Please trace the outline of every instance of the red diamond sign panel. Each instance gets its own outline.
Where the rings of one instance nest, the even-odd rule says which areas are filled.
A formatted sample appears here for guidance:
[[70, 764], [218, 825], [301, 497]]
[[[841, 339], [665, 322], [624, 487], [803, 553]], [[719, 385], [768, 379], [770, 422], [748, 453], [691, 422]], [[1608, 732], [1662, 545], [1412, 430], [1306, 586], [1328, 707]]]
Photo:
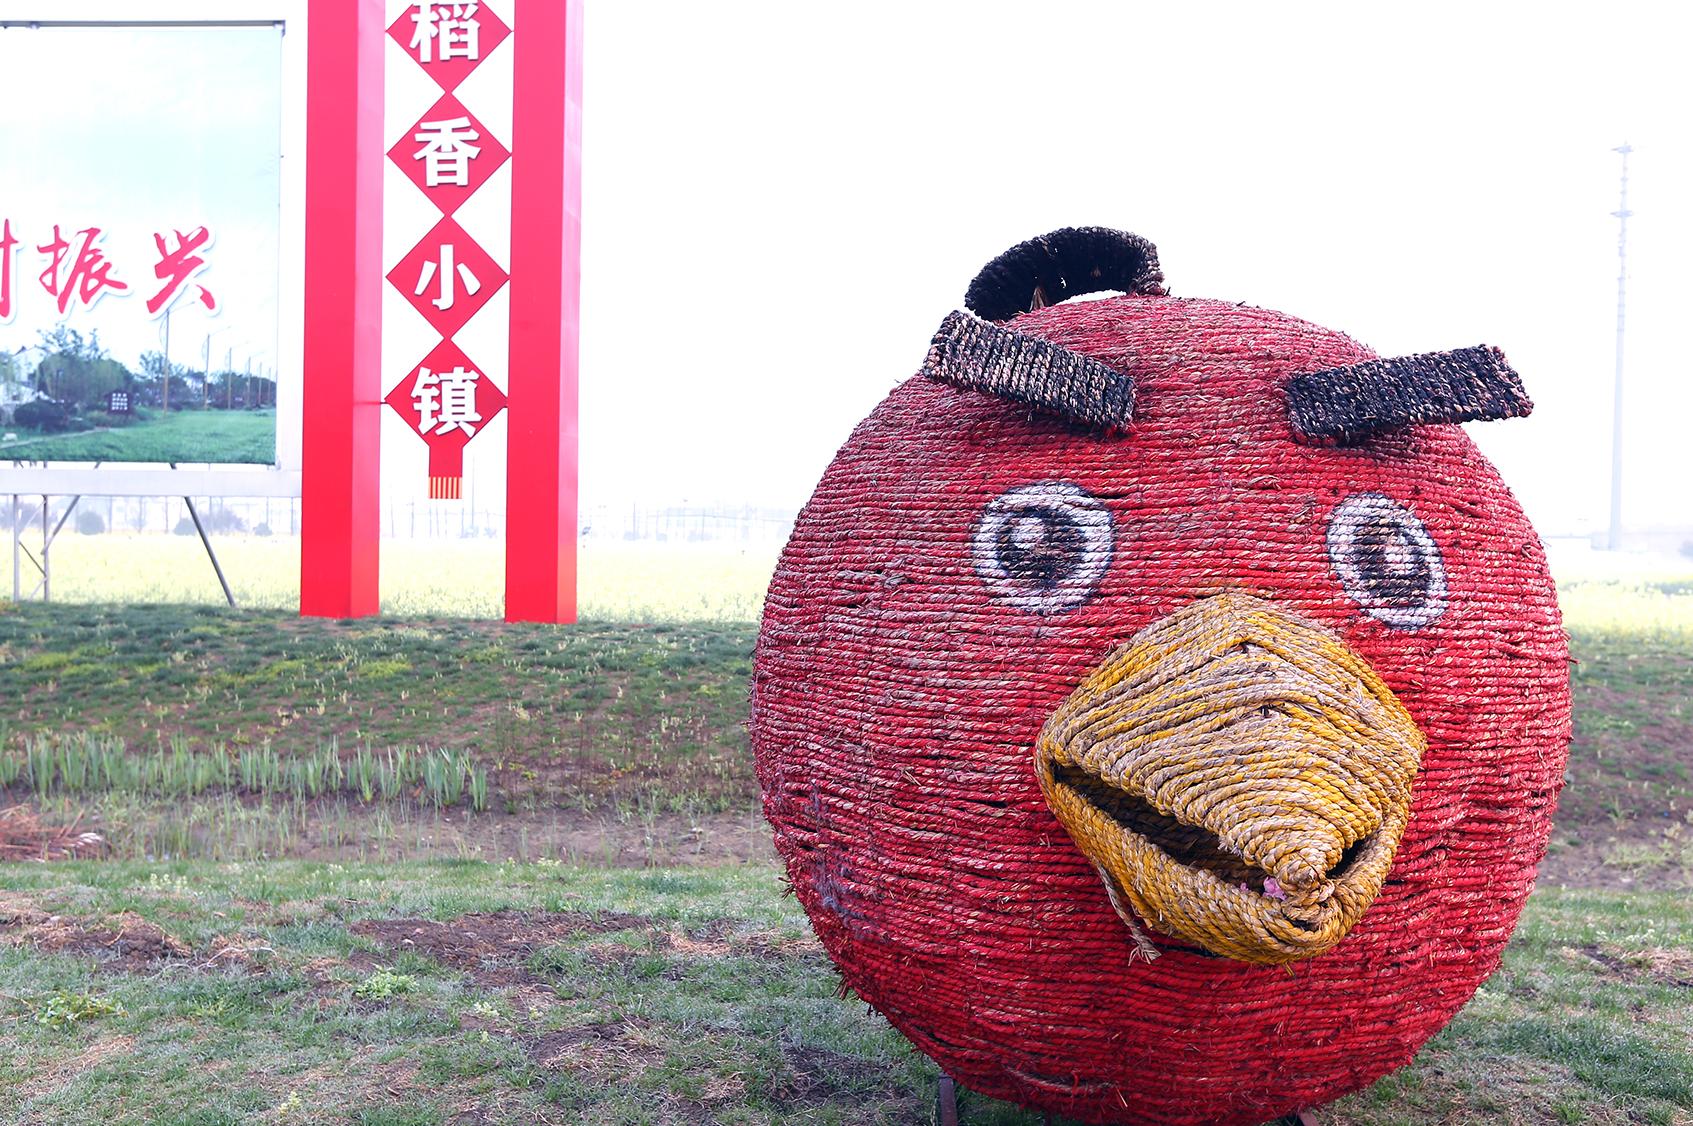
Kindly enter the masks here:
[[450, 215], [509, 158], [509, 152], [452, 94], [444, 95], [416, 122], [388, 152], [389, 159], [446, 215]]
[[450, 341], [443, 341], [388, 393], [384, 400], [429, 446], [430, 477], [453, 478], [462, 474], [462, 452], [466, 444], [506, 406], [504, 393]]
[[499, 388], [451, 341], [441, 341], [383, 400], [405, 419], [411, 427], [433, 445], [441, 442], [462, 445], [505, 407], [506, 398]]
[[484, 2], [459, 3], [418, 0], [391, 24], [387, 33], [449, 94], [510, 34], [510, 30]]
[[479, 247], [451, 217], [444, 218], [388, 273], [387, 278], [443, 338], [453, 336], [507, 281], [507, 274]]

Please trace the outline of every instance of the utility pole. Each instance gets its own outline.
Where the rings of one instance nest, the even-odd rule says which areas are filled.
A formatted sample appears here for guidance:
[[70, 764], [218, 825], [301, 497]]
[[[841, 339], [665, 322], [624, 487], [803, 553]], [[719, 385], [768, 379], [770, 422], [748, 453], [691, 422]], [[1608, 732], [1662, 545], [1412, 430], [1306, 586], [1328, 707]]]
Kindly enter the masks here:
[[209, 408], [210, 366], [210, 333], [205, 337], [202, 387], [202, 410]]
[[1621, 506], [1622, 500], [1623, 401], [1624, 347], [1625, 337], [1627, 222], [1632, 213], [1628, 207], [1628, 156], [1634, 150], [1626, 143], [1612, 150], [1622, 155], [1621, 193], [1619, 210], [1611, 214], [1619, 220], [1619, 265], [1616, 334], [1610, 509], [1608, 550], [1620, 551], [1622, 536]]

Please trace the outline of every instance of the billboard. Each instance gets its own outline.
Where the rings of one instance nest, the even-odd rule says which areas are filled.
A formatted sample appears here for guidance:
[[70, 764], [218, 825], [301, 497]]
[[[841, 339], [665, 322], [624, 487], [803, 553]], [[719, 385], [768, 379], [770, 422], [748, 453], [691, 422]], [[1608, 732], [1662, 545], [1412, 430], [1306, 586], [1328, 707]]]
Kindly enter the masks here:
[[282, 251], [284, 38], [279, 22], [236, 25], [6, 26], [0, 29], [0, 105], [7, 106], [6, 155], [0, 162], [0, 458], [5, 461], [278, 465], [278, 401], [298, 403], [297, 368], [280, 353]]

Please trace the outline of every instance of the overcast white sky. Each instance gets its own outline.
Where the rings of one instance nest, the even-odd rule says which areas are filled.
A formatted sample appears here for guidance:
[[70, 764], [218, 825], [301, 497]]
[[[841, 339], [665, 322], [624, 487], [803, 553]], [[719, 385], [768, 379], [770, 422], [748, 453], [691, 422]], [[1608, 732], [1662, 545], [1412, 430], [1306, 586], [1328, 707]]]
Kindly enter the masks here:
[[[1618, 144], [1632, 142], [1627, 488], [1629, 523], [1693, 523], [1686, 425], [1693, 399], [1682, 326], [1693, 303], [1693, 153], [1687, 23], [1671, 5], [1458, 5], [869, 2], [843, 7], [788, 2], [592, 0], [587, 3], [582, 435], [584, 505], [699, 501], [799, 505], [855, 422], [917, 367], [930, 334], [982, 262], [1018, 240], [1064, 225], [1097, 224], [1133, 230], [1156, 241], [1173, 291], [1272, 306], [1345, 331], [1386, 355], [1491, 342], [1505, 348], [1539, 406], [1532, 419], [1471, 427], [1547, 533], [1593, 528], [1606, 520], [1615, 311]], [[422, 486], [421, 442], [385, 422], [385, 499], [402, 500]], [[398, 137], [436, 93], [391, 45], [389, 135]], [[509, 143], [509, 113], [491, 105], [509, 74], [509, 42], [460, 90], [466, 104]], [[0, 123], [5, 163], [37, 158], [27, 105], [70, 95], [74, 84], [42, 80]], [[391, 263], [435, 217], [407, 182], [389, 183]], [[473, 442], [466, 466], [485, 507], [502, 487], [504, 425], [495, 425]], [[421, 356], [422, 336], [391, 347], [389, 384]], [[472, 321], [472, 354], [504, 376]], [[481, 199], [459, 213], [475, 235]], [[483, 192], [506, 190], [503, 172]]]
[[1175, 293], [1250, 301], [1341, 329], [1386, 354], [1495, 342], [1521, 371], [1539, 408], [1531, 419], [1470, 427], [1549, 533], [1604, 523], [1608, 483], [1615, 305], [1618, 144], [1632, 142], [1627, 486], [1631, 520], [1693, 522], [1686, 429], [1692, 398], [1683, 324], [1693, 303], [1693, 157], [1687, 23], [1671, 5], [1471, 5], [1023, 3], [595, 3], [587, 9], [583, 416], [584, 500], [663, 493], [800, 503], [852, 425], [919, 363], [929, 335], [982, 262], [1014, 242], [1059, 226], [1100, 223], [1154, 239]]

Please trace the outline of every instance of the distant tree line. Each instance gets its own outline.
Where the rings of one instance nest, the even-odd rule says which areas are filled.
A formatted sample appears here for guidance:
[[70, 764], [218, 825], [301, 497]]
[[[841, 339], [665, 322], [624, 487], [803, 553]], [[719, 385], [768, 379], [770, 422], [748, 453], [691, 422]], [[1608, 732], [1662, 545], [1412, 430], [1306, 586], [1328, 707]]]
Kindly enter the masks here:
[[48, 433], [91, 429], [95, 425], [124, 425], [124, 416], [107, 414], [112, 391], [125, 391], [134, 417], [143, 419], [165, 411], [254, 409], [275, 406], [275, 380], [234, 370], [207, 371], [167, 361], [161, 352], [143, 353], [137, 372], [112, 357], [100, 343], [97, 330], [87, 335], [61, 324], [40, 332], [40, 357], [31, 371], [24, 372], [18, 353], [0, 352], [0, 384], [27, 387], [32, 394], [11, 394], [0, 400], [0, 410], [10, 414], [0, 421]]

